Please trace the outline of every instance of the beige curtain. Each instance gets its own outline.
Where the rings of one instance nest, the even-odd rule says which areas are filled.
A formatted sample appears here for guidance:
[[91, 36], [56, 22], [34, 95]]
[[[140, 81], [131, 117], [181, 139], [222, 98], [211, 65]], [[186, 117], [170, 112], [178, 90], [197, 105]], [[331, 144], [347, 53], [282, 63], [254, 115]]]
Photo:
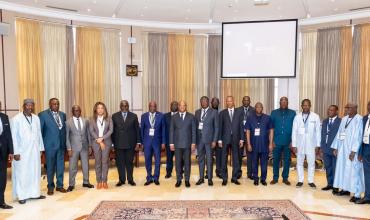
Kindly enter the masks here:
[[33, 98], [35, 101], [35, 113], [40, 112], [44, 107], [44, 79], [43, 53], [41, 43], [41, 36], [42, 34], [39, 22], [22, 19], [16, 19], [16, 56], [18, 84], [19, 96], [19, 102], [21, 106], [24, 98]]
[[74, 48], [73, 29], [71, 26], [67, 26], [66, 29], [66, 82], [65, 96], [66, 102], [66, 112], [68, 116], [72, 116], [71, 109], [72, 107], [75, 103], [75, 72], [75, 63]]
[[103, 46], [104, 68], [104, 102], [106, 105], [108, 112], [111, 114], [119, 110], [119, 105], [121, 98], [120, 61], [120, 42], [119, 33], [116, 31], [109, 31], [107, 30], [102, 32], [103, 42]]
[[300, 101], [307, 98], [311, 100], [312, 104], [312, 109], [315, 109], [315, 93], [316, 73], [315, 75], [316, 69], [316, 59], [317, 37], [317, 32], [302, 32], [301, 35], [301, 51], [300, 55], [299, 88], [299, 97]]
[[359, 113], [363, 115], [368, 113], [367, 112], [367, 103], [370, 99], [370, 88], [369, 90], [370, 82], [370, 24], [366, 24], [364, 25], [360, 25], [361, 29], [360, 45], [361, 45], [359, 53], [359, 62], [360, 84], [359, 97], [360, 95], [359, 104]]
[[60, 100], [60, 110], [64, 111], [70, 111], [65, 108], [66, 104], [66, 73], [67, 69], [66, 31], [66, 27], [61, 25], [57, 25], [45, 23], [41, 24], [42, 34], [43, 59], [44, 69], [44, 107], [48, 106], [49, 99], [55, 97]]
[[193, 112], [195, 108], [196, 104], [194, 102], [194, 37], [191, 35], [179, 35], [170, 34], [168, 37], [168, 86], [169, 84], [168, 102], [171, 102], [173, 100], [185, 100], [187, 103], [188, 111]]
[[[148, 33], [144, 32], [141, 37], [142, 41], [141, 53], [142, 55], [142, 89], [142, 105], [145, 112], [145, 105], [146, 107], [148, 103], [150, 98], [149, 97], [149, 66], [149, 58], [148, 39]], [[168, 110], [166, 109], [160, 109], [160, 108], [157, 110], [161, 111]], [[157, 106], [160, 107], [162, 106]]]
[[228, 96], [233, 96], [234, 98], [235, 106], [240, 106], [241, 104], [242, 98], [247, 95], [251, 95], [249, 94], [250, 88], [250, 82], [249, 80], [231, 79], [221, 79], [220, 84], [220, 106], [221, 108], [225, 108], [225, 103], [227, 95]]
[[[263, 104], [265, 113], [270, 114], [273, 109], [274, 105], [274, 79], [249, 79], [249, 87], [248, 91], [246, 95], [249, 95], [251, 99], [251, 105], [254, 106], [256, 102], [260, 102]], [[241, 105], [241, 100], [240, 103]]]
[[219, 81], [221, 74], [221, 36], [219, 35], [210, 35], [208, 38], [208, 95], [211, 97], [219, 97], [220, 93], [220, 79]]
[[93, 105], [98, 101], [102, 101], [104, 98], [104, 85], [105, 81], [104, 74], [105, 67], [104, 69], [103, 49], [102, 34], [100, 29], [82, 27], [78, 27], [76, 31], [76, 65], [75, 80], [76, 104], [80, 105], [85, 116], [91, 116], [92, 114]]
[[361, 38], [361, 26], [357, 25], [354, 28], [352, 43], [352, 71], [349, 83], [350, 90], [349, 88], [349, 102], [358, 103], [359, 103], [360, 89], [359, 90], [360, 84], [360, 63], [359, 65], [360, 60], [360, 56]]
[[207, 37], [205, 36], [194, 36], [194, 97], [193, 95], [194, 101], [193, 99], [194, 107], [195, 109], [200, 108], [200, 101], [199, 101], [202, 96], [208, 96], [208, 64], [207, 41]]

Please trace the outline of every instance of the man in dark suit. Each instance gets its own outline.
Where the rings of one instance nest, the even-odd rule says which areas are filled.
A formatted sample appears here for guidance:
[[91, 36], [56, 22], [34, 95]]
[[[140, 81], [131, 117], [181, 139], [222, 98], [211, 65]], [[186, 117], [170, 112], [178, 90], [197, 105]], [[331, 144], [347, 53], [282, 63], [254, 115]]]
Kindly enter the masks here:
[[176, 187], [180, 187], [183, 175], [182, 174], [182, 159], [184, 164], [185, 184], [186, 187], [190, 187], [190, 182], [191, 156], [191, 151], [195, 151], [196, 135], [196, 124], [194, 115], [186, 111], [187, 105], [185, 101], [179, 101], [179, 113], [174, 115], [171, 120], [169, 141], [171, 150], [175, 151], [176, 165], [176, 174], [177, 178]]
[[[160, 112], [157, 111], [157, 106], [156, 102], [149, 102], [149, 112], [144, 113], [141, 117], [141, 135], [143, 144], [145, 160], [145, 164], [147, 173], [146, 183], [144, 185], [146, 186], [154, 182], [157, 185], [159, 185], [160, 166], [161, 154], [161, 149], [165, 149], [165, 139], [166, 139], [164, 115]], [[152, 158], [154, 154], [155, 164], [154, 177], [152, 174]]]
[[[239, 162], [240, 168], [238, 172], [238, 179], [241, 178], [242, 174], [242, 170], [241, 169], [242, 165], [242, 161], [245, 150], [246, 151], [247, 161], [247, 177], [252, 180], [255, 178], [253, 178], [252, 157], [252, 153], [246, 150], [247, 145], [248, 143], [246, 141], [244, 145], [241, 149], [240, 147]], [[236, 109], [239, 110], [243, 112], [243, 126], [245, 126], [248, 120], [249, 116], [253, 115], [255, 112], [255, 108], [251, 106], [250, 107], [251, 101], [249, 96], [244, 96], [242, 100], [242, 106]], [[243, 131], [246, 132], [246, 130]]]
[[119, 175], [119, 181], [115, 186], [121, 186], [125, 184], [126, 178], [126, 172], [129, 185], [135, 186], [136, 184], [133, 179], [133, 163], [135, 152], [139, 150], [141, 141], [140, 131], [138, 119], [137, 115], [134, 113], [129, 111], [129, 102], [123, 99], [120, 103], [120, 111], [112, 115], [113, 126], [113, 131], [112, 138], [116, 155], [116, 163]]
[[170, 112], [169, 112], [164, 115], [165, 117], [165, 122], [166, 128], [165, 126], [166, 137], [166, 141], [165, 139], [166, 145], [166, 174], [165, 178], [167, 179], [171, 177], [172, 176], [173, 164], [174, 151], [171, 151], [169, 143], [169, 139], [170, 127], [172, 116], [178, 113], [178, 102], [176, 101], [172, 101], [170, 105]]
[[228, 155], [228, 149], [231, 148], [232, 168], [232, 175], [231, 182], [237, 184], [235, 185], [240, 185], [240, 182], [238, 180], [238, 174], [240, 169], [239, 160], [240, 150], [244, 145], [245, 135], [243, 125], [243, 112], [239, 110], [235, 109], [234, 99], [231, 95], [226, 98], [226, 104], [227, 108], [221, 111], [219, 115], [219, 145], [222, 149], [222, 171], [221, 171], [223, 179], [222, 185], [224, 186], [227, 185], [228, 173], [227, 167]]
[[56, 191], [64, 193], [68, 192], [63, 188], [64, 170], [64, 159], [66, 148], [66, 113], [59, 111], [60, 104], [58, 98], [51, 98], [49, 101], [49, 109], [39, 113], [41, 128], [42, 135], [45, 148], [46, 160], [46, 166], [48, 185], [48, 195], [53, 195], [55, 186], [54, 181], [54, 176], [56, 173]]
[[[6, 186], [7, 180], [7, 169], [8, 161], [12, 161], [13, 159], [13, 144], [11, 132], [10, 127], [9, 119], [7, 115], [3, 113], [0, 113], [0, 208], [3, 209], [12, 209], [13, 207], [6, 204], [4, 198], [4, 194]], [[0, 103], [0, 110], [1, 108], [1, 101]]]
[[[216, 168], [215, 173], [216, 171], [216, 176], [221, 179], [222, 179], [221, 171], [222, 159], [222, 148], [218, 147], [218, 143], [216, 143], [216, 147], [214, 149], [215, 158], [216, 164]], [[219, 99], [217, 97], [213, 97], [211, 101], [211, 105], [212, 109], [217, 110], [215, 111], [219, 112]]]
[[322, 123], [321, 136], [321, 145], [320, 147], [323, 154], [323, 159], [326, 172], [327, 183], [327, 187], [321, 189], [325, 191], [332, 190], [334, 194], [338, 192], [338, 189], [334, 188], [333, 189], [334, 175], [335, 177], [336, 158], [333, 153], [331, 146], [337, 134], [339, 127], [341, 123], [341, 118], [338, 117], [338, 106], [334, 105], [330, 105], [327, 111], [328, 118], [324, 119]]
[[370, 147], [369, 143], [370, 137], [370, 100], [367, 105], [367, 109], [368, 113], [367, 115], [363, 117], [363, 143], [359, 150], [359, 154], [358, 158], [363, 164], [364, 174], [365, 190], [364, 197], [354, 203], [359, 204], [370, 204]]
[[218, 137], [218, 125], [219, 127], [218, 113], [217, 111], [209, 107], [209, 97], [203, 96], [200, 100], [201, 108], [196, 111], [195, 113], [197, 132], [197, 143], [198, 157], [199, 169], [200, 177], [196, 185], [201, 185], [204, 181], [204, 176], [205, 162], [207, 162], [208, 185], [211, 186], [213, 185], [212, 176], [213, 178], [213, 160], [212, 151], [216, 146], [217, 141]]

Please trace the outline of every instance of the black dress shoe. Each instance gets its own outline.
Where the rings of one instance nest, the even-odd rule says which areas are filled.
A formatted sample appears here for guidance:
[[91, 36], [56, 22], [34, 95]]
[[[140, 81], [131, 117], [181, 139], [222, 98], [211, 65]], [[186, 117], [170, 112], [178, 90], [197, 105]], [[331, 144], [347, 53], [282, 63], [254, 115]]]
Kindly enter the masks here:
[[213, 186], [213, 181], [212, 180], [208, 180], [208, 184], [209, 186]]
[[128, 181], [128, 184], [132, 186], [136, 186], [136, 183], [133, 181]]
[[354, 203], [359, 204], [370, 204], [370, 200], [361, 199], [359, 200], [358, 200]]
[[283, 183], [289, 186], [291, 185], [290, 181], [286, 179], [285, 180], [284, 178]]
[[3, 209], [12, 209], [13, 207], [8, 205], [4, 203], [5, 204], [0, 205], [0, 208]]
[[349, 201], [355, 203], [360, 200], [362, 199], [360, 198], [358, 198], [354, 196], [352, 197], [351, 198]]
[[38, 198], [34, 198], [39, 200], [42, 199], [46, 199], [46, 197], [42, 195], [41, 194]]
[[189, 181], [185, 181], [185, 186], [189, 188], [190, 186], [190, 182]]
[[19, 200], [19, 202], [18, 200], [19, 204], [25, 204], [26, 202], [26, 200]]
[[339, 192], [338, 188], [333, 188], [332, 193], [333, 195], [337, 195]]
[[269, 183], [272, 185], [276, 184], [277, 183], [279, 182], [277, 180], [273, 180]]
[[296, 185], [297, 189], [298, 188], [303, 186], [303, 182], [298, 182]]
[[231, 182], [237, 185], [240, 185], [240, 182], [237, 180], [231, 180]]
[[238, 174], [237, 177], [237, 179], [240, 179], [242, 176], [242, 174]]
[[226, 186], [227, 184], [227, 180], [223, 180], [222, 182], [222, 186]]
[[248, 179], [253, 180], [254, 180], [253, 176], [248, 176]]
[[177, 186], [177, 188], [181, 186], [181, 181], [177, 181], [175, 185], [176, 188]]
[[[208, 174], [207, 174], [206, 174], [204, 178], [207, 179], [208, 179]], [[207, 173], [207, 170], [206, 172]]]
[[167, 179], [172, 177], [173, 176], [169, 173], [167, 173], [165, 177]]
[[331, 186], [327, 185], [327, 186], [321, 189], [321, 190], [326, 191], [331, 190], [334, 188]]
[[118, 187], [119, 187], [125, 184], [125, 182], [124, 181], [120, 181], [115, 185]]
[[94, 185], [93, 185], [89, 183], [85, 184], [83, 184], [83, 187], [88, 188], [94, 188]]
[[309, 183], [308, 185], [312, 188], [316, 188], [316, 185], [313, 183]]
[[70, 186], [67, 188], [67, 192], [72, 192], [74, 190], [74, 186]]
[[265, 181], [261, 181], [261, 183], [262, 185], [267, 186], [267, 182]]
[[258, 180], [254, 180], [254, 185], [256, 186], [260, 185], [259, 184]]
[[222, 179], [222, 176], [220, 174], [216, 174], [217, 177], [221, 179]]
[[196, 185], [200, 185], [204, 183], [204, 179], [199, 179], [196, 184]]
[[348, 196], [351, 194], [349, 193], [351, 192], [342, 190], [338, 192], [337, 195], [340, 196]]
[[154, 182], [151, 180], [147, 180], [144, 185], [145, 186], [147, 186], [151, 184], [152, 183]]
[[154, 180], [155, 185], [160, 185], [160, 184], [159, 180]]

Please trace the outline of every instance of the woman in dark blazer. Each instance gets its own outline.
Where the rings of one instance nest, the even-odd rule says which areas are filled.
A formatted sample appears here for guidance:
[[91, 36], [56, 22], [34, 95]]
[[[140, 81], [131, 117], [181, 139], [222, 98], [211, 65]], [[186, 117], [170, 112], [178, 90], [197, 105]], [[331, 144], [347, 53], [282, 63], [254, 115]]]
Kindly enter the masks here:
[[97, 184], [97, 190], [102, 188], [106, 189], [108, 188], [107, 179], [108, 172], [109, 166], [109, 156], [112, 145], [111, 135], [113, 132], [113, 123], [111, 119], [108, 115], [107, 109], [104, 103], [98, 101], [94, 106], [93, 112], [93, 117], [90, 123], [89, 129], [92, 142], [93, 140], [92, 146], [94, 154], [95, 160], [95, 168]]

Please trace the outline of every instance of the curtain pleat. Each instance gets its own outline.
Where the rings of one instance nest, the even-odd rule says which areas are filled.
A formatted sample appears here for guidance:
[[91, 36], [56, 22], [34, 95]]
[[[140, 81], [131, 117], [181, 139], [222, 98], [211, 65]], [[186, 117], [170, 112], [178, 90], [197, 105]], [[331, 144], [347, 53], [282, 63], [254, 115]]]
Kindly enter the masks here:
[[68, 116], [72, 116], [71, 109], [72, 107], [75, 103], [75, 89], [74, 85], [75, 79], [75, 69], [74, 71], [75, 65], [74, 44], [73, 33], [73, 29], [71, 26], [67, 26], [66, 29], [66, 87], [65, 91], [66, 107], [66, 112]]
[[360, 68], [359, 64], [360, 58], [361, 38], [361, 27], [357, 25], [354, 28], [353, 34], [352, 55], [352, 71], [350, 83], [349, 97], [349, 101], [355, 103], [359, 103], [359, 98], [360, 94], [359, 90], [360, 82]]
[[208, 93], [208, 64], [207, 41], [207, 37], [205, 36], [194, 36], [194, 83], [193, 81], [194, 87], [194, 101], [193, 99], [194, 107], [195, 109], [199, 108], [200, 105], [200, 101], [199, 101], [202, 96], [208, 96], [207, 91]]
[[221, 74], [221, 36], [219, 35], [210, 35], [208, 38], [208, 95], [211, 97], [219, 97], [220, 93], [219, 94], [220, 79], [219, 81]]
[[55, 97], [59, 99], [60, 103], [60, 110], [66, 112], [66, 75], [67, 69], [66, 30], [65, 26], [51, 24], [41, 23], [42, 35], [43, 58], [44, 70], [44, 106], [48, 106], [49, 99]]
[[41, 39], [42, 34], [41, 29], [39, 22], [29, 20], [21, 19], [16, 19], [16, 56], [17, 70], [18, 84], [19, 96], [20, 110], [22, 105], [25, 98], [33, 98], [35, 102], [35, 113], [40, 112], [44, 107], [44, 76], [43, 55]]
[[238, 106], [240, 105], [243, 97], [250, 94], [248, 94], [248, 92], [251, 85], [249, 80], [229, 79], [223, 79], [219, 82], [221, 83], [220, 91], [221, 95], [220, 100], [221, 108], [225, 108], [225, 103], [227, 95], [228, 96], [233, 96], [234, 98], [235, 105]]
[[104, 98], [104, 65], [103, 52], [102, 33], [100, 29], [92, 28], [78, 27], [76, 31], [76, 65], [75, 80], [76, 104], [80, 105], [85, 116], [92, 116], [93, 105], [98, 101], [102, 101]]
[[360, 98], [359, 103], [359, 113], [362, 114], [367, 114], [367, 103], [370, 99], [370, 88], [369, 90], [370, 82], [370, 24], [363, 24], [365, 25], [360, 25], [361, 29], [361, 33], [360, 42], [361, 45], [359, 53], [359, 58], [360, 88], [359, 94]]
[[[149, 50], [148, 45], [149, 37], [147, 32], [143, 32], [141, 37], [142, 39], [142, 45], [141, 49], [142, 55], [142, 102], [143, 110], [144, 112], [149, 101], [149, 89], [150, 91], [149, 84], [149, 68], [152, 68], [149, 64]], [[164, 109], [162, 106], [158, 106], [158, 110], [164, 112], [168, 109]]]

